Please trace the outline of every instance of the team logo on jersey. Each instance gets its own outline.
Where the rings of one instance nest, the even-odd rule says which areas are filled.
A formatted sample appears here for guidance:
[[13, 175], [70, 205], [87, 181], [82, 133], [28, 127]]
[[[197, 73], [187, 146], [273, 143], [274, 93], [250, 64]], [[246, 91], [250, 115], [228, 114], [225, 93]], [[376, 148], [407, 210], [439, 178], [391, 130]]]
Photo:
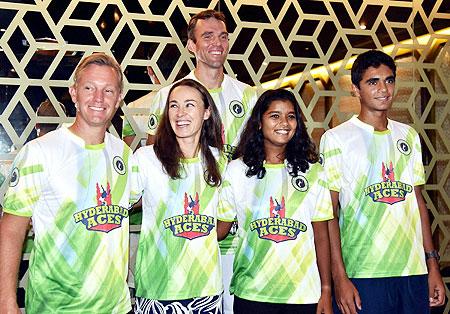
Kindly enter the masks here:
[[409, 155], [411, 153], [411, 149], [410, 146], [405, 140], [401, 139], [397, 141], [397, 147], [400, 152], [405, 155]]
[[82, 222], [86, 227], [86, 230], [103, 232], [107, 233], [117, 228], [120, 228], [124, 218], [128, 217], [128, 209], [125, 208], [118, 205], [112, 205], [110, 184], [107, 183], [106, 189], [97, 183], [96, 186], [96, 192], [97, 206], [76, 212], [73, 216], [76, 223]]
[[245, 114], [245, 110], [241, 102], [235, 100], [230, 103], [229, 108], [231, 112], [234, 116], [238, 118], [242, 118]]
[[391, 161], [388, 169], [383, 161], [382, 166], [382, 182], [373, 184], [365, 188], [364, 191], [366, 196], [368, 195], [376, 202], [386, 203], [391, 205], [405, 200], [407, 193], [411, 193], [413, 189], [411, 185], [395, 180], [395, 174], [394, 167]]
[[297, 175], [297, 176], [292, 178], [291, 181], [295, 189], [301, 192], [306, 192], [308, 189], [309, 188], [309, 184], [306, 178], [302, 175]]
[[12, 172], [11, 175], [10, 179], [9, 184], [10, 187], [14, 187], [18, 184], [20, 175], [19, 173], [19, 169], [15, 167]]
[[307, 226], [303, 223], [299, 221], [285, 217], [286, 209], [284, 196], [282, 196], [281, 203], [271, 197], [270, 198], [270, 205], [269, 209], [270, 213], [270, 218], [263, 218], [255, 220], [250, 223], [250, 230], [258, 233], [259, 238], [273, 241], [277, 243], [291, 240], [295, 240], [300, 232], [304, 232], [307, 230]]
[[118, 174], [123, 175], [126, 173], [126, 169], [125, 164], [123, 160], [120, 156], [115, 156], [113, 159], [113, 167]]
[[185, 192], [183, 208], [184, 206], [184, 214], [175, 216], [168, 218], [163, 221], [164, 227], [171, 230], [174, 236], [192, 240], [201, 237], [209, 235], [215, 224], [214, 217], [200, 214], [200, 205], [198, 193], [195, 194], [195, 199], [191, 198], [193, 197]]
[[148, 121], [148, 125], [149, 129], [153, 130], [157, 128], [158, 120], [155, 114], [151, 114]]

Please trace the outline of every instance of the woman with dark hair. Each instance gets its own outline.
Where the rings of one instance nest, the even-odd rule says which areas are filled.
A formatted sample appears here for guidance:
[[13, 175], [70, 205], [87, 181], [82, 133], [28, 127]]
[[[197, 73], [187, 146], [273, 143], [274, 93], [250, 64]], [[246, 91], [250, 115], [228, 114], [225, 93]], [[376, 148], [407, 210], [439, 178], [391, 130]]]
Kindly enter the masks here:
[[202, 313], [202, 309], [209, 309], [209, 313], [221, 313], [222, 301], [222, 288], [216, 227], [216, 212], [218, 205], [218, 188], [221, 183], [221, 176], [226, 164], [226, 159], [222, 153], [221, 122], [218, 111], [208, 91], [199, 83], [190, 79], [185, 79], [174, 84], [170, 91], [162, 119], [157, 131], [155, 145], [139, 148], [134, 156], [136, 164], [133, 177], [133, 191], [137, 200], [142, 195], [143, 220], [137, 254], [135, 275], [136, 297], [135, 313]]
[[218, 234], [219, 240], [224, 238], [230, 229], [233, 219], [237, 214], [239, 243], [234, 262], [234, 272], [230, 290], [234, 293], [234, 314], [249, 313], [331, 313], [330, 253], [327, 224], [327, 220], [332, 219], [331, 199], [325, 180], [325, 176], [313, 143], [308, 134], [300, 113], [298, 103], [293, 94], [283, 89], [265, 91], [258, 100], [246, 125], [235, 154], [236, 159], [229, 163], [225, 175], [218, 213]]

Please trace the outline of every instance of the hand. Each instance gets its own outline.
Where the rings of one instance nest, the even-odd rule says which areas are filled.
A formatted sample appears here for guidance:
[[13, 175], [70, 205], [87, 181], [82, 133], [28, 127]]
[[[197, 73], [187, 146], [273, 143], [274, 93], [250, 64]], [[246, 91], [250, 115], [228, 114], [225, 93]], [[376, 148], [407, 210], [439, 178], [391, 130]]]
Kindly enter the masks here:
[[428, 277], [429, 291], [429, 295], [430, 307], [434, 307], [441, 306], [444, 304], [445, 300], [445, 287], [441, 276], [439, 272], [439, 270], [435, 270], [431, 269], [429, 271]]
[[316, 314], [323, 314], [321, 313], [327, 314], [331, 314], [333, 313], [332, 308], [331, 291], [327, 290], [329, 291], [325, 292], [322, 289], [322, 294], [319, 300], [316, 312]]
[[0, 314], [21, 314], [21, 312], [19, 308], [15, 299], [15, 298], [8, 301], [4, 301], [6, 302], [0, 301]]
[[360, 310], [362, 309], [360, 296], [357, 290], [351, 281], [346, 277], [335, 281], [335, 298], [338, 306], [340, 310], [343, 314], [357, 314], [357, 309]]

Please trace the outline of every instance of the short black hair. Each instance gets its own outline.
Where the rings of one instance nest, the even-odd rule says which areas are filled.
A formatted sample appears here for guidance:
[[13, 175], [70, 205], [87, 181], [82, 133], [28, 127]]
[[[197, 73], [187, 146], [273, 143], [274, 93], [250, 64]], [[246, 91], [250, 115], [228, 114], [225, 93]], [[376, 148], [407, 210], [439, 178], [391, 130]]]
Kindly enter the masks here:
[[392, 57], [381, 51], [375, 50], [370, 50], [363, 53], [358, 56], [353, 64], [351, 71], [351, 80], [353, 84], [359, 88], [361, 80], [366, 70], [371, 67], [377, 68], [381, 65], [385, 65], [391, 69], [395, 79], [396, 75], [396, 66], [394, 61]]
[[199, 12], [199, 13], [196, 14], [191, 18], [189, 22], [187, 31], [188, 35], [188, 39], [191, 39], [195, 44], [196, 40], [194, 33], [195, 28], [198, 21], [199, 20], [206, 20], [210, 18], [213, 18], [223, 22], [226, 27], [226, 20], [225, 15], [221, 12], [210, 9]]

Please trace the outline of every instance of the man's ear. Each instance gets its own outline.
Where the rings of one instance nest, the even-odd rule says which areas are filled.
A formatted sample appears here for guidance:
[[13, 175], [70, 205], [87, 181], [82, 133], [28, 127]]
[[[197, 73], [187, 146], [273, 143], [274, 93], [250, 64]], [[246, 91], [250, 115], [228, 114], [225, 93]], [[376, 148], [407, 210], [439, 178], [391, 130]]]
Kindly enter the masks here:
[[75, 84], [73, 84], [73, 85], [69, 87], [69, 93], [71, 97], [71, 99], [73, 103], [77, 103], [76, 90]]
[[190, 52], [194, 54], [195, 54], [196, 50], [196, 46], [193, 40], [192, 39], [188, 39], [187, 43], [187, 47]]
[[120, 92], [118, 100], [115, 106], [116, 109], [118, 109], [122, 100], [123, 100], [123, 94], [121, 93]]
[[352, 96], [359, 98], [360, 98], [360, 89], [354, 84], [352, 84], [352, 93], [351, 91]]

